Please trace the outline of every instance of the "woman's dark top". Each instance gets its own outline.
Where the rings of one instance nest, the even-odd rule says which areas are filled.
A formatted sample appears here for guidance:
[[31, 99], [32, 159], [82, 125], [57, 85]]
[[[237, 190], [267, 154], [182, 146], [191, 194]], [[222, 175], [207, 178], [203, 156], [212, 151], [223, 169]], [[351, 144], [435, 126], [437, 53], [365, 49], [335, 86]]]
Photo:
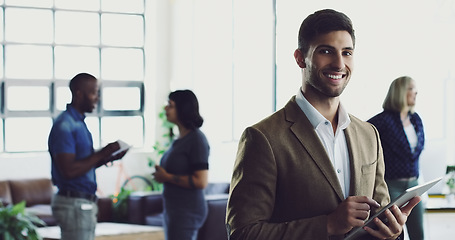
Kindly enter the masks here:
[[425, 139], [423, 126], [421, 118], [417, 113], [409, 114], [411, 122], [415, 130], [417, 137], [417, 144], [413, 152], [412, 151], [409, 142], [405, 133], [399, 112], [389, 111], [385, 110], [367, 121], [371, 123], [378, 129], [382, 145], [385, 164], [385, 178], [390, 180], [395, 179], [417, 177], [419, 176], [419, 157], [424, 147]]
[[[164, 183], [163, 187], [164, 207], [166, 216], [169, 221], [169, 224], [176, 225], [187, 228], [199, 228], [203, 223], [207, 215], [207, 205], [204, 196], [203, 189], [188, 189], [169, 183]], [[182, 138], [174, 141], [169, 149], [163, 156], [161, 162], [161, 166], [169, 173], [177, 175], [191, 175], [195, 171], [208, 169], [208, 165], [209, 147], [208, 142], [204, 134], [198, 129], [192, 131]]]

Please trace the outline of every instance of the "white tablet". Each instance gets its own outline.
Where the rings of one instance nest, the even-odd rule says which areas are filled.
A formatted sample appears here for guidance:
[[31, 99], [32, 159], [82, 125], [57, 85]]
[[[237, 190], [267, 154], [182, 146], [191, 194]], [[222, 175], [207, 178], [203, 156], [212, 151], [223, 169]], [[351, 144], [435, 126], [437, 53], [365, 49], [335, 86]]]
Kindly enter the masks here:
[[343, 240], [352, 240], [362, 236], [368, 234], [363, 228], [363, 227], [367, 226], [374, 229], [376, 225], [373, 221], [373, 219], [379, 216], [387, 209], [388, 209], [394, 205], [396, 205], [400, 208], [404, 206], [413, 198], [421, 195], [426, 192], [443, 178], [439, 177], [426, 183], [410, 188], [406, 190], [397, 198], [368, 219], [365, 223], [364, 226], [355, 228], [348, 233]]
[[123, 141], [121, 140], [117, 140], [118, 144], [119, 142], [120, 149], [114, 152], [114, 154], [113, 152], [111, 156], [114, 156], [132, 147], [130, 146], [132, 145], [129, 145]]

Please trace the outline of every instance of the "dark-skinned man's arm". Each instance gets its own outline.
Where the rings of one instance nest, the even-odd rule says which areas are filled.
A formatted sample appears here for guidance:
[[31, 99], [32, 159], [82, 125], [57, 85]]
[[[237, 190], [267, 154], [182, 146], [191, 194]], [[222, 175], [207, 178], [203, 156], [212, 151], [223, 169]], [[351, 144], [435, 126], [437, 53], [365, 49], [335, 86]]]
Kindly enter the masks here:
[[124, 151], [114, 156], [111, 154], [121, 148], [117, 142], [112, 142], [114, 143], [110, 143], [100, 150], [85, 158], [77, 160], [75, 159], [76, 155], [72, 153], [59, 153], [54, 156], [54, 161], [56, 161], [56, 164], [64, 177], [70, 179], [80, 176], [84, 174], [94, 167], [96, 168], [101, 166], [109, 162], [120, 159], [125, 155], [127, 151]]

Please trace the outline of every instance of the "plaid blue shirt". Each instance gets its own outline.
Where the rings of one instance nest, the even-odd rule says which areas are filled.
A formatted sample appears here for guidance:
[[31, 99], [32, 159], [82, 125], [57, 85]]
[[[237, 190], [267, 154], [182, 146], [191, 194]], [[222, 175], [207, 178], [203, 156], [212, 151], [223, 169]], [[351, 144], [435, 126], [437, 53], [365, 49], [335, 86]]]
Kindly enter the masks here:
[[419, 175], [419, 158], [424, 146], [425, 141], [424, 130], [421, 118], [417, 113], [409, 114], [411, 122], [416, 132], [418, 141], [413, 153], [411, 150], [410, 144], [404, 131], [399, 112], [389, 111], [385, 110], [367, 121], [371, 123], [378, 129], [382, 145], [386, 170], [385, 173], [385, 179], [392, 179], [418, 177]]

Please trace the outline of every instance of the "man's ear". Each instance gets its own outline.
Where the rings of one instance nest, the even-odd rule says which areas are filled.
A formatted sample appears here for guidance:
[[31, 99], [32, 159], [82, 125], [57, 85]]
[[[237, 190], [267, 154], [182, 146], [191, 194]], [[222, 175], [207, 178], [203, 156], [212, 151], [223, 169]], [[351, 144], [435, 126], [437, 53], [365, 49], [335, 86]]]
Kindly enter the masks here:
[[82, 91], [78, 89], [78, 90], [75, 91], [75, 95], [72, 97], [79, 101], [79, 98], [80, 100], [83, 96], [83, 92]]
[[304, 61], [304, 56], [300, 49], [296, 49], [294, 53], [294, 57], [298, 66], [303, 69], [304, 68], [306, 68], [305, 59]]

